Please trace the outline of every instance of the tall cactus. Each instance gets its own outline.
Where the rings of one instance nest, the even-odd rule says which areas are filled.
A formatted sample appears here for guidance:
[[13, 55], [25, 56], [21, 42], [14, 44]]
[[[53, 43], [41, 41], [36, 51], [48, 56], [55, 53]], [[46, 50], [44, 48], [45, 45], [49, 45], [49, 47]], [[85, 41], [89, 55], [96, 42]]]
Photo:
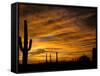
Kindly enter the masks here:
[[29, 43], [29, 47], [28, 44], [28, 33], [27, 22], [28, 21], [24, 20], [24, 41], [23, 45], [24, 43], [23, 47], [22, 44], [21, 37], [19, 37], [19, 47], [23, 54], [23, 57], [22, 64], [26, 65], [27, 63], [28, 56], [28, 52], [31, 48], [32, 44], [32, 39], [30, 39]]

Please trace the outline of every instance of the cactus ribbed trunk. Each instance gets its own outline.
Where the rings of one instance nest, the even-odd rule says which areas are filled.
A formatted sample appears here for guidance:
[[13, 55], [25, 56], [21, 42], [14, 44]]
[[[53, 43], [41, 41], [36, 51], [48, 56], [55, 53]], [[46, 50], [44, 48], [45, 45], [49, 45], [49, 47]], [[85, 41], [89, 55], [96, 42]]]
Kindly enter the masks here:
[[[24, 49], [27, 49], [28, 41], [28, 34], [27, 27], [27, 23], [28, 22], [24, 21]], [[23, 54], [23, 64], [27, 64], [28, 52], [29, 51], [24, 51]]]
[[20, 38], [19, 36], [19, 46], [23, 54], [23, 57], [22, 64], [25, 65], [27, 64], [28, 56], [28, 52], [31, 48], [32, 44], [32, 39], [30, 39], [29, 46], [28, 45], [28, 33], [27, 22], [28, 21], [24, 20], [24, 46], [22, 46], [21, 36]]

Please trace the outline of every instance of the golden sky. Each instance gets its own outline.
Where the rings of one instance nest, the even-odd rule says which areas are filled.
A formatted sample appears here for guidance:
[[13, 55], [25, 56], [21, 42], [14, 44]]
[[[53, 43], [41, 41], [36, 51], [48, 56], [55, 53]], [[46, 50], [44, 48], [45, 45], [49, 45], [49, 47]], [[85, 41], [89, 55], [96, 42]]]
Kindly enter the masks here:
[[[96, 8], [75, 7], [69, 6], [63, 7], [65, 6], [56, 6], [38, 5], [30, 5], [20, 4], [19, 7], [19, 36], [21, 36], [23, 41], [24, 32], [23, 34], [24, 28], [23, 30], [24, 24], [24, 20], [27, 20], [28, 24], [28, 38], [31, 39], [32, 39], [32, 47], [30, 51], [28, 53], [28, 64], [33, 64], [38, 63], [45, 62], [46, 53], [47, 53], [48, 61], [50, 60], [50, 53], [51, 55], [52, 61], [55, 61], [55, 52], [58, 52], [58, 55], [59, 61], [67, 61], [75, 59], [78, 59], [80, 56], [85, 55], [89, 57], [91, 60], [92, 56], [92, 48], [96, 47], [96, 17], [97, 13], [96, 12]], [[19, 61], [21, 64], [22, 60], [22, 53], [19, 49]], [[44, 50], [39, 50], [39, 49], [43, 49]], [[51, 49], [54, 48], [56, 49]]]

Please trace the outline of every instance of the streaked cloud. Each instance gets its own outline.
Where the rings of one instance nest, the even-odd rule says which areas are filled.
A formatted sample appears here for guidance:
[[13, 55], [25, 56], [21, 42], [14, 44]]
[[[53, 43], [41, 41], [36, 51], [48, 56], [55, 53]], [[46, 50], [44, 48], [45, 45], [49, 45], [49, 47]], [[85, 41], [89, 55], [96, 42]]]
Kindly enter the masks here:
[[[43, 49], [47, 51], [51, 51], [44, 48], [56, 48], [58, 47], [63, 49], [61, 50], [54, 50], [52, 51], [63, 52], [71, 53], [69, 54], [60, 54], [59, 57], [60, 57], [59, 59], [67, 60], [71, 60], [76, 57], [76, 58], [81, 56], [85, 54], [86, 55], [91, 59], [92, 55], [91, 54], [92, 48], [96, 47], [96, 21], [97, 17], [96, 8], [74, 7], [65, 7], [55, 6], [55, 7], [43, 5], [20, 5], [19, 8], [19, 36], [21, 36], [23, 40], [23, 29], [24, 25], [23, 23], [25, 19], [28, 21], [28, 28], [29, 40], [31, 37], [33, 41], [32, 44], [32, 48], [29, 52], [28, 61], [29, 64], [38, 62], [40, 60], [41, 62], [45, 60], [45, 56], [46, 52], [37, 52], [37, 49]], [[20, 62], [22, 56], [21, 52], [19, 52], [20, 58], [19, 56]], [[80, 52], [80, 53], [70, 54], [73, 53], [74, 52]], [[55, 55], [53, 53], [53, 55], [55, 59]], [[48, 52], [51, 53], [53, 52]]]

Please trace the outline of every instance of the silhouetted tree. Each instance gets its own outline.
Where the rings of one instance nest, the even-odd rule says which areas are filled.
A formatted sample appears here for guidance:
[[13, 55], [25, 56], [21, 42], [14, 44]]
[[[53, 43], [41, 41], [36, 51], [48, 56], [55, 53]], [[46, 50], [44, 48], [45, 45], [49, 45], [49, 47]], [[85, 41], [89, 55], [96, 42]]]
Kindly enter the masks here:
[[29, 43], [29, 47], [28, 44], [28, 33], [27, 22], [28, 21], [24, 20], [24, 46], [22, 46], [21, 36], [20, 38], [19, 36], [19, 45], [21, 52], [22, 50], [23, 56], [23, 61], [22, 62], [24, 65], [27, 64], [28, 55], [28, 51], [31, 49], [32, 43], [32, 39], [30, 39]]
[[79, 59], [80, 62], [84, 64], [90, 63], [90, 59], [86, 56], [81, 56]]

